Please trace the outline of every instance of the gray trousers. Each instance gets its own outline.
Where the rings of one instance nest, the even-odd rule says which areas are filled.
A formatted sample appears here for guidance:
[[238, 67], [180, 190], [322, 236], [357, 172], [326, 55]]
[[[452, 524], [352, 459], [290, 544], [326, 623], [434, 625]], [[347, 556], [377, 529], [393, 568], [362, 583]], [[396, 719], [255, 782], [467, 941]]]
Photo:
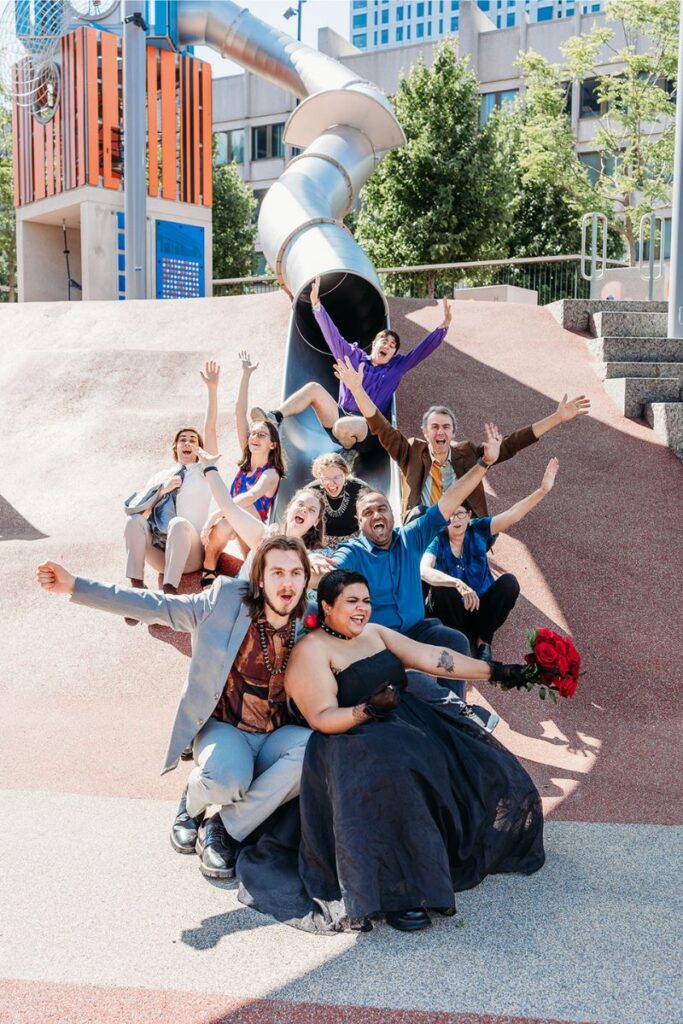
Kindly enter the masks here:
[[294, 725], [285, 725], [270, 733], [249, 733], [211, 718], [194, 739], [193, 750], [196, 765], [188, 778], [187, 811], [194, 818], [211, 805], [219, 805], [221, 818], [229, 836], [240, 842], [281, 805], [298, 795], [305, 747], [312, 730]]
[[177, 587], [183, 574], [197, 571], [203, 564], [203, 549], [200, 537], [195, 528], [189, 521], [181, 517], [173, 517], [169, 523], [165, 552], [153, 546], [151, 529], [147, 520], [140, 513], [127, 517], [124, 532], [124, 538], [127, 556], [126, 575], [132, 579], [143, 579], [145, 561], [154, 569], [164, 573], [163, 582]]

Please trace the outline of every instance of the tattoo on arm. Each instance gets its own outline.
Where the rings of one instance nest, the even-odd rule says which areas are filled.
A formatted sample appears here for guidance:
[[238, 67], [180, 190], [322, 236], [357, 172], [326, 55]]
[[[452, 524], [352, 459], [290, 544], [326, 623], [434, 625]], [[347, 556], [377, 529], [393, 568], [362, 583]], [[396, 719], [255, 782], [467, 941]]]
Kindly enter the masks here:
[[441, 669], [445, 669], [446, 672], [453, 673], [455, 672], [452, 654], [447, 650], [442, 650], [437, 663], [437, 667]]

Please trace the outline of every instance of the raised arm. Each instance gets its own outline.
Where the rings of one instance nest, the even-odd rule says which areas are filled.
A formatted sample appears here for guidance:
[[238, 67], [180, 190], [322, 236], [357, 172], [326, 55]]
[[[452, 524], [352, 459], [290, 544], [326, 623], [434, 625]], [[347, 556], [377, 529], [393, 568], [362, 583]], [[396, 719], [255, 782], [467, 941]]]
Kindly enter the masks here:
[[588, 415], [590, 411], [590, 399], [583, 394], [570, 401], [565, 393], [554, 413], [532, 424], [532, 430], [536, 438], [539, 438], [552, 429], [570, 421], [577, 417]]
[[197, 455], [207, 470], [205, 474], [213, 497], [220, 511], [225, 517], [240, 539], [251, 549], [256, 548], [263, 538], [265, 531], [264, 523], [245, 509], [240, 507], [231, 496], [227, 487], [214, 464], [218, 456], [208, 456], [206, 452], [199, 450]]
[[310, 297], [314, 316], [323, 336], [335, 359], [339, 360], [347, 356], [351, 357], [356, 364], [359, 360], [359, 352], [357, 347], [353, 346], [343, 337], [327, 312], [320, 303], [319, 294], [320, 279], [318, 276], [312, 284]]
[[553, 487], [559, 466], [558, 458], [552, 458], [547, 465], [540, 487], [505, 511], [491, 518], [491, 533], [496, 534], [504, 532], [522, 519], [549, 494]]
[[207, 361], [204, 366], [204, 371], [200, 371], [200, 375], [207, 389], [207, 406], [204, 429], [204, 445], [208, 451], [218, 451], [217, 430], [217, 397], [220, 374], [220, 365], [214, 361]]
[[418, 642], [384, 626], [374, 626], [380, 633], [387, 648], [395, 654], [403, 663], [405, 668], [447, 678], [480, 681], [489, 681], [491, 677], [490, 664], [471, 658], [449, 649]]
[[368, 422], [369, 428], [392, 459], [402, 468], [408, 464], [410, 453], [410, 445], [407, 438], [397, 429], [393, 427], [368, 396], [363, 386], [364, 365], [361, 363], [356, 370], [350, 359], [346, 357], [337, 361], [334, 365], [335, 376], [346, 386], [354, 398], [359, 409]]
[[399, 357], [402, 372], [406, 372], [413, 368], [423, 361], [437, 349], [446, 337], [452, 318], [451, 308], [446, 298], [443, 298], [443, 317], [442, 324], [435, 330], [431, 332], [416, 346], [408, 353]]
[[[235, 410], [236, 425], [240, 449], [244, 450], [248, 440], [249, 432], [249, 425], [247, 413], [250, 377], [258, 367], [258, 363], [252, 364], [248, 351], [242, 350], [239, 354], [242, 370]], [[212, 450], [217, 452], [217, 445]]]
[[167, 595], [157, 592], [101, 583], [84, 578], [74, 576], [58, 563], [47, 561], [38, 566], [36, 575], [39, 584], [45, 591], [71, 596], [72, 603], [80, 604], [122, 616], [129, 616], [150, 624], [166, 625], [175, 631], [192, 632], [213, 609], [217, 593], [213, 588], [200, 594], [184, 595]]
[[253, 487], [235, 497], [234, 502], [243, 508], [249, 508], [253, 506], [260, 497], [273, 497], [278, 488], [280, 479], [278, 474], [275, 469], [270, 468], [265, 471]]
[[484, 426], [484, 435], [483, 454], [479, 462], [460, 478], [456, 479], [452, 485], [445, 491], [438, 503], [439, 510], [447, 521], [482, 480], [486, 472], [498, 459], [502, 438], [495, 424], [489, 423]]

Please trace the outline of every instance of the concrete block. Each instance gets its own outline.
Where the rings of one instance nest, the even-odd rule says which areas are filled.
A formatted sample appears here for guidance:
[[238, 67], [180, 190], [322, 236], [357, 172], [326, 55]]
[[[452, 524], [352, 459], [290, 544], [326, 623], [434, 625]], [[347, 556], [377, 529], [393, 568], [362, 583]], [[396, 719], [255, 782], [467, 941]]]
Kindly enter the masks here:
[[598, 362], [622, 361], [627, 362], [683, 362], [683, 339], [655, 338], [648, 337], [644, 338], [598, 337], [587, 340], [588, 349]]
[[646, 362], [634, 361], [630, 362], [616, 361], [607, 361], [593, 364], [597, 374], [603, 380], [614, 378], [677, 378], [683, 381], [683, 362]]
[[624, 416], [634, 418], [642, 417], [643, 407], [646, 403], [659, 402], [679, 402], [682, 387], [678, 378], [653, 378], [629, 377], [608, 379], [604, 382], [606, 390]]
[[546, 306], [563, 328], [572, 331], [581, 332], [589, 330], [589, 316], [605, 310], [631, 312], [657, 312], [667, 314], [667, 303], [660, 301], [649, 302], [640, 300], [630, 301], [615, 301], [567, 298], [557, 301]]
[[503, 284], [468, 288], [455, 288], [453, 296], [454, 300], [469, 300], [513, 303], [533, 305], [538, 305], [538, 295], [537, 291], [510, 285]]
[[644, 337], [667, 338], [667, 312], [645, 312], [610, 310], [590, 314], [590, 332], [596, 337], [603, 337], [608, 336], [633, 338]]
[[651, 426], [658, 437], [667, 443], [679, 458], [683, 460], [683, 402], [654, 402], [644, 404], [644, 417], [647, 423]]

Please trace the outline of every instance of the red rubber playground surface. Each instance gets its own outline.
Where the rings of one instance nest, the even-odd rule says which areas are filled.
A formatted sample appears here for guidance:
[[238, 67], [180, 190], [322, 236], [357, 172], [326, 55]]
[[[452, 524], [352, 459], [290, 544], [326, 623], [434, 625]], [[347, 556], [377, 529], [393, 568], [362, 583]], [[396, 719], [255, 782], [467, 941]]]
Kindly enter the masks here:
[[[518, 659], [528, 627], [545, 625], [572, 632], [586, 671], [575, 700], [550, 707], [530, 695], [481, 690], [503, 719], [496, 735], [526, 763], [544, 797], [548, 864], [534, 877], [497, 876], [458, 898], [458, 916], [411, 937], [379, 924], [371, 934], [316, 937], [277, 924], [238, 903], [234, 885], [207, 884], [192, 858], [174, 854], [167, 835], [187, 768], [158, 776], [185, 668], [189, 645], [163, 628], [128, 628], [123, 622], [42, 593], [32, 580], [36, 564], [49, 557], [98, 580], [123, 580], [122, 498], [168, 459], [169, 438], [182, 423], [202, 424], [204, 396], [198, 370], [206, 357], [222, 362], [219, 432], [227, 475], [236, 455], [233, 406], [240, 347], [262, 363], [252, 382], [254, 400], [270, 406], [279, 399], [288, 315], [286, 298], [272, 294], [201, 302], [34, 304], [2, 308], [0, 364], [7, 452], [0, 495], [3, 621], [0, 711], [6, 727], [0, 752], [4, 838], [0, 850], [0, 1022], [128, 1022], [348, 1024], [676, 1024], [683, 1019], [676, 983], [680, 882], [675, 866], [681, 838], [679, 690], [681, 525], [681, 465], [644, 424], [621, 418], [593, 372], [584, 340], [561, 329], [545, 309], [458, 301], [447, 343], [403, 383], [398, 402], [400, 425], [415, 434], [424, 408], [433, 402], [450, 404], [458, 415], [458, 437], [479, 438], [488, 419], [508, 431], [550, 414], [563, 393], [591, 395], [592, 415], [555, 431], [487, 477], [491, 511], [501, 510], [537, 486], [550, 456], [561, 460], [553, 494], [495, 547], [494, 564], [517, 574], [523, 594], [495, 645], [498, 657]], [[391, 319], [407, 349], [441, 319], [435, 303], [395, 299]]]

